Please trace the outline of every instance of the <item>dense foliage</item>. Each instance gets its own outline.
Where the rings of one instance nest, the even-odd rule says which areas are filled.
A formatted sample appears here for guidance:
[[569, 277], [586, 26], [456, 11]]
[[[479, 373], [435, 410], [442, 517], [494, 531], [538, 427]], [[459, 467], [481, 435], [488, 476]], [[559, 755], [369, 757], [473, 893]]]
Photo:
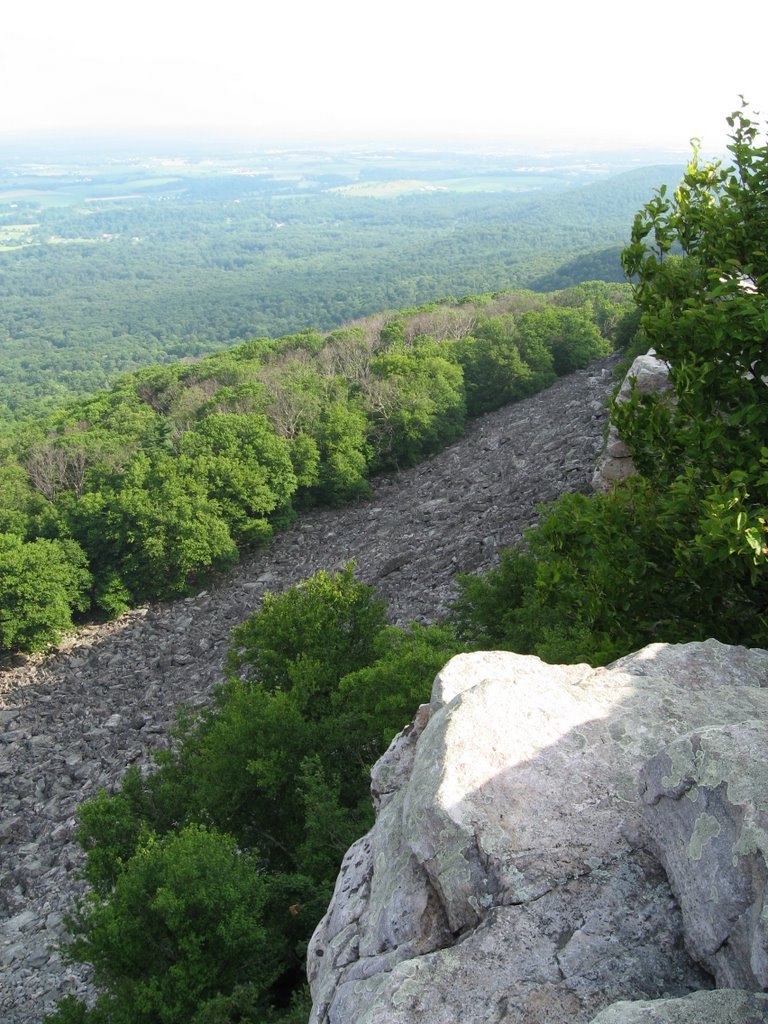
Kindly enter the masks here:
[[92, 963], [102, 993], [93, 1011], [67, 999], [52, 1019], [61, 1024], [78, 1020], [96, 1024], [218, 1024], [302, 1020], [303, 960], [311, 930], [326, 906], [344, 849], [372, 823], [367, 781], [370, 766], [429, 693], [433, 676], [459, 647], [449, 629], [415, 626], [403, 631], [386, 625], [383, 605], [371, 589], [354, 578], [352, 565], [334, 576], [324, 572], [281, 594], [267, 596], [261, 609], [234, 631], [226, 682], [218, 689], [212, 708], [181, 720], [178, 746], [163, 758], [158, 771], [145, 778], [132, 769], [116, 795], [101, 794], [81, 808], [78, 837], [88, 855], [84, 874], [94, 888], [72, 917], [69, 956]]
[[378, 316], [324, 336], [315, 332], [253, 341], [195, 363], [149, 367], [122, 378], [112, 389], [75, 402], [7, 439], [0, 476], [0, 616], [0, 651], [40, 649], [72, 624], [72, 613], [113, 616], [136, 603], [187, 594], [234, 563], [242, 549], [265, 542], [307, 505], [355, 500], [369, 494], [368, 476], [379, 470], [414, 464], [459, 437], [467, 418], [531, 393], [607, 352], [629, 308], [627, 287], [596, 282], [550, 295], [512, 292]]
[[699, 162], [696, 151], [680, 186], [671, 197], [663, 187], [637, 216], [623, 263], [634, 281], [643, 337], [669, 365], [674, 400], [635, 393], [628, 404], [614, 408], [614, 417], [642, 476], [610, 494], [589, 499], [569, 494], [556, 503], [529, 537], [526, 550], [507, 553], [498, 568], [483, 579], [463, 578], [454, 613], [463, 636], [556, 660], [604, 662], [652, 641], [687, 641], [714, 637], [726, 642], [768, 647], [768, 267], [765, 244], [768, 233], [768, 147], [743, 109], [731, 116], [733, 166]]
[[[114, 180], [115, 167], [90, 175], [89, 200], [66, 206], [48, 206], [46, 193], [58, 184], [54, 173], [29, 180], [29, 197], [10, 203], [25, 180], [17, 171], [0, 182], [6, 200], [0, 199], [0, 298], [4, 307], [0, 332], [0, 427], [115, 381], [118, 375], [151, 364], [223, 350], [255, 336], [275, 337], [314, 326], [325, 331], [375, 311], [432, 302], [443, 296], [521, 287], [551, 290], [594, 278], [622, 280], [617, 248], [609, 260], [588, 258], [559, 271], [554, 284], [534, 283], [575, 256], [624, 243], [632, 214], [654, 183], [677, 180], [679, 169], [666, 167], [634, 171], [581, 187], [565, 188], [566, 174], [556, 191], [459, 192], [432, 186], [415, 193], [377, 196], [334, 191], [345, 179], [327, 179], [286, 164], [280, 178], [267, 182], [263, 174], [236, 174], [218, 181], [189, 179], [150, 181]], [[462, 173], [483, 185], [483, 173], [467, 158]]]

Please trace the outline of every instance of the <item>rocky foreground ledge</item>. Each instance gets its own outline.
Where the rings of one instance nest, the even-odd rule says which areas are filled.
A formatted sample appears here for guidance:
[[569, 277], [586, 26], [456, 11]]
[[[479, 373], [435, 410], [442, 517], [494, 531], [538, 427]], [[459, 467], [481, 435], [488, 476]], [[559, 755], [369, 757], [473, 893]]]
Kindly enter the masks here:
[[189, 600], [142, 609], [109, 624], [86, 629], [49, 655], [0, 671], [0, 1020], [5, 1024], [36, 1024], [59, 997], [88, 992], [87, 971], [63, 965], [55, 947], [64, 937], [63, 917], [82, 885], [75, 876], [82, 859], [72, 838], [77, 804], [119, 781], [129, 764], [147, 765], [154, 751], [167, 745], [179, 703], [204, 703], [219, 676], [230, 630], [257, 607], [264, 590], [280, 590], [322, 568], [335, 569], [356, 558], [359, 577], [375, 585], [388, 601], [393, 622], [432, 621], [445, 609], [455, 572], [487, 569], [497, 562], [499, 547], [513, 544], [536, 518], [536, 506], [566, 491], [588, 490], [607, 420], [605, 404], [612, 387], [611, 359], [559, 381], [547, 391], [470, 423], [465, 437], [422, 466], [378, 478], [371, 501], [339, 510], [321, 510], [303, 518], [268, 549], [243, 562], [216, 587]]
[[343, 863], [331, 905], [309, 945], [308, 966], [313, 996], [312, 1024], [715, 1024], [754, 1024], [768, 1020], [768, 871], [768, 651], [724, 646], [713, 640], [685, 645], [653, 645], [606, 668], [546, 665], [537, 658], [501, 652], [457, 656], [437, 677], [430, 702], [393, 744], [371, 773], [377, 820], [372, 831], [351, 848]]

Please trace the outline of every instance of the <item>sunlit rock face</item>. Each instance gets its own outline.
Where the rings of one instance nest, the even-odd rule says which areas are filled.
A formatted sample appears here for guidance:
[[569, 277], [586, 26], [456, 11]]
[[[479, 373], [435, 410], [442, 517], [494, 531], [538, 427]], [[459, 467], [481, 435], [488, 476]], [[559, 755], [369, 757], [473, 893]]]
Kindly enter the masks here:
[[[311, 941], [307, 958], [314, 1003], [311, 1024], [552, 1024], [586, 1024], [613, 1002], [680, 997], [713, 987], [718, 968], [711, 946], [725, 934], [742, 944], [729, 958], [751, 963], [741, 974], [729, 965], [722, 978], [743, 989], [762, 979], [763, 956], [760, 809], [739, 791], [719, 810], [701, 792], [710, 782], [723, 803], [742, 765], [763, 743], [750, 723], [768, 721], [768, 652], [704, 644], [654, 645], [605, 669], [546, 665], [538, 659], [501, 652], [457, 656], [436, 678], [431, 700], [375, 767], [372, 781], [377, 823], [346, 855], [330, 908]], [[670, 829], [688, 872], [666, 875], [673, 856], [663, 852], [662, 804], [687, 801], [682, 823]], [[691, 776], [690, 758], [703, 731], [718, 767], [700, 764], [701, 778]], [[703, 908], [689, 880], [697, 875], [708, 896]], [[699, 938], [689, 943], [685, 924], [694, 917]], [[720, 822], [720, 831], [698, 822], [703, 813]], [[717, 917], [720, 891], [727, 905], [722, 923]], [[733, 755], [737, 765], [730, 770], [722, 762]], [[716, 847], [729, 840], [731, 854]], [[715, 863], [718, 876], [704, 878]]]

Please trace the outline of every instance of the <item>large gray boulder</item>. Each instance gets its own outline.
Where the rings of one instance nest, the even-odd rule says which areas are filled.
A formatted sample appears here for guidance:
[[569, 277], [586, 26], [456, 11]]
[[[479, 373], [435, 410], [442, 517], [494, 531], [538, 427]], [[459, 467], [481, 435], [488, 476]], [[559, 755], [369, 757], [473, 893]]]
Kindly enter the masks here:
[[[654, 645], [605, 669], [546, 665], [538, 659], [502, 652], [458, 656], [437, 677], [430, 705], [421, 709], [413, 725], [397, 738], [372, 775], [377, 817], [373, 830], [351, 848], [344, 861], [330, 907], [309, 945], [308, 967], [313, 996], [312, 1024], [552, 1024], [587, 1024], [600, 1010], [617, 1001], [680, 997], [714, 984], [697, 959], [698, 946], [687, 947], [682, 914], [660, 859], [659, 830], [645, 815], [662, 802], [653, 796], [654, 758], [675, 756], [674, 744], [708, 729], [768, 720], [768, 653], [709, 642], [678, 646]], [[740, 922], [746, 913], [745, 887], [718, 877], [705, 880], [712, 890], [741, 893], [725, 916]], [[743, 844], [745, 858], [752, 857], [755, 879], [764, 868], [763, 846]], [[663, 785], [680, 788], [666, 767]], [[757, 882], [748, 896], [756, 907], [760, 898]], [[761, 950], [760, 928], [748, 933]]]

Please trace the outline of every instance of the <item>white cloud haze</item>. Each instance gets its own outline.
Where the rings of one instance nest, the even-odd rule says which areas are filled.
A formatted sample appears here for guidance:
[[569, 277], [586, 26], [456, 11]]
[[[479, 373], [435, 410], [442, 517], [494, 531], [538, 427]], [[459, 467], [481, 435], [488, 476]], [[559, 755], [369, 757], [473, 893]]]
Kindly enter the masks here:
[[275, 4], [221, 0], [204, 8], [174, 0], [143, 0], [120, 6], [89, 0], [32, 0], [4, 13], [0, 44], [0, 137], [49, 132], [89, 135], [153, 132], [237, 136], [255, 143], [268, 140], [338, 143], [346, 141], [432, 143], [447, 141], [563, 147], [661, 146], [686, 150], [690, 136], [701, 136], [709, 150], [722, 146], [726, 119], [742, 92], [757, 110], [768, 110], [768, 78], [764, 71], [764, 42], [768, 35], [768, 7], [754, 5], [742, 21], [698, 0], [651, 0], [630, 10], [607, 0], [502, 5], [484, 0], [454, 8], [434, 0], [394, 0], [376, 5], [340, 0]]

